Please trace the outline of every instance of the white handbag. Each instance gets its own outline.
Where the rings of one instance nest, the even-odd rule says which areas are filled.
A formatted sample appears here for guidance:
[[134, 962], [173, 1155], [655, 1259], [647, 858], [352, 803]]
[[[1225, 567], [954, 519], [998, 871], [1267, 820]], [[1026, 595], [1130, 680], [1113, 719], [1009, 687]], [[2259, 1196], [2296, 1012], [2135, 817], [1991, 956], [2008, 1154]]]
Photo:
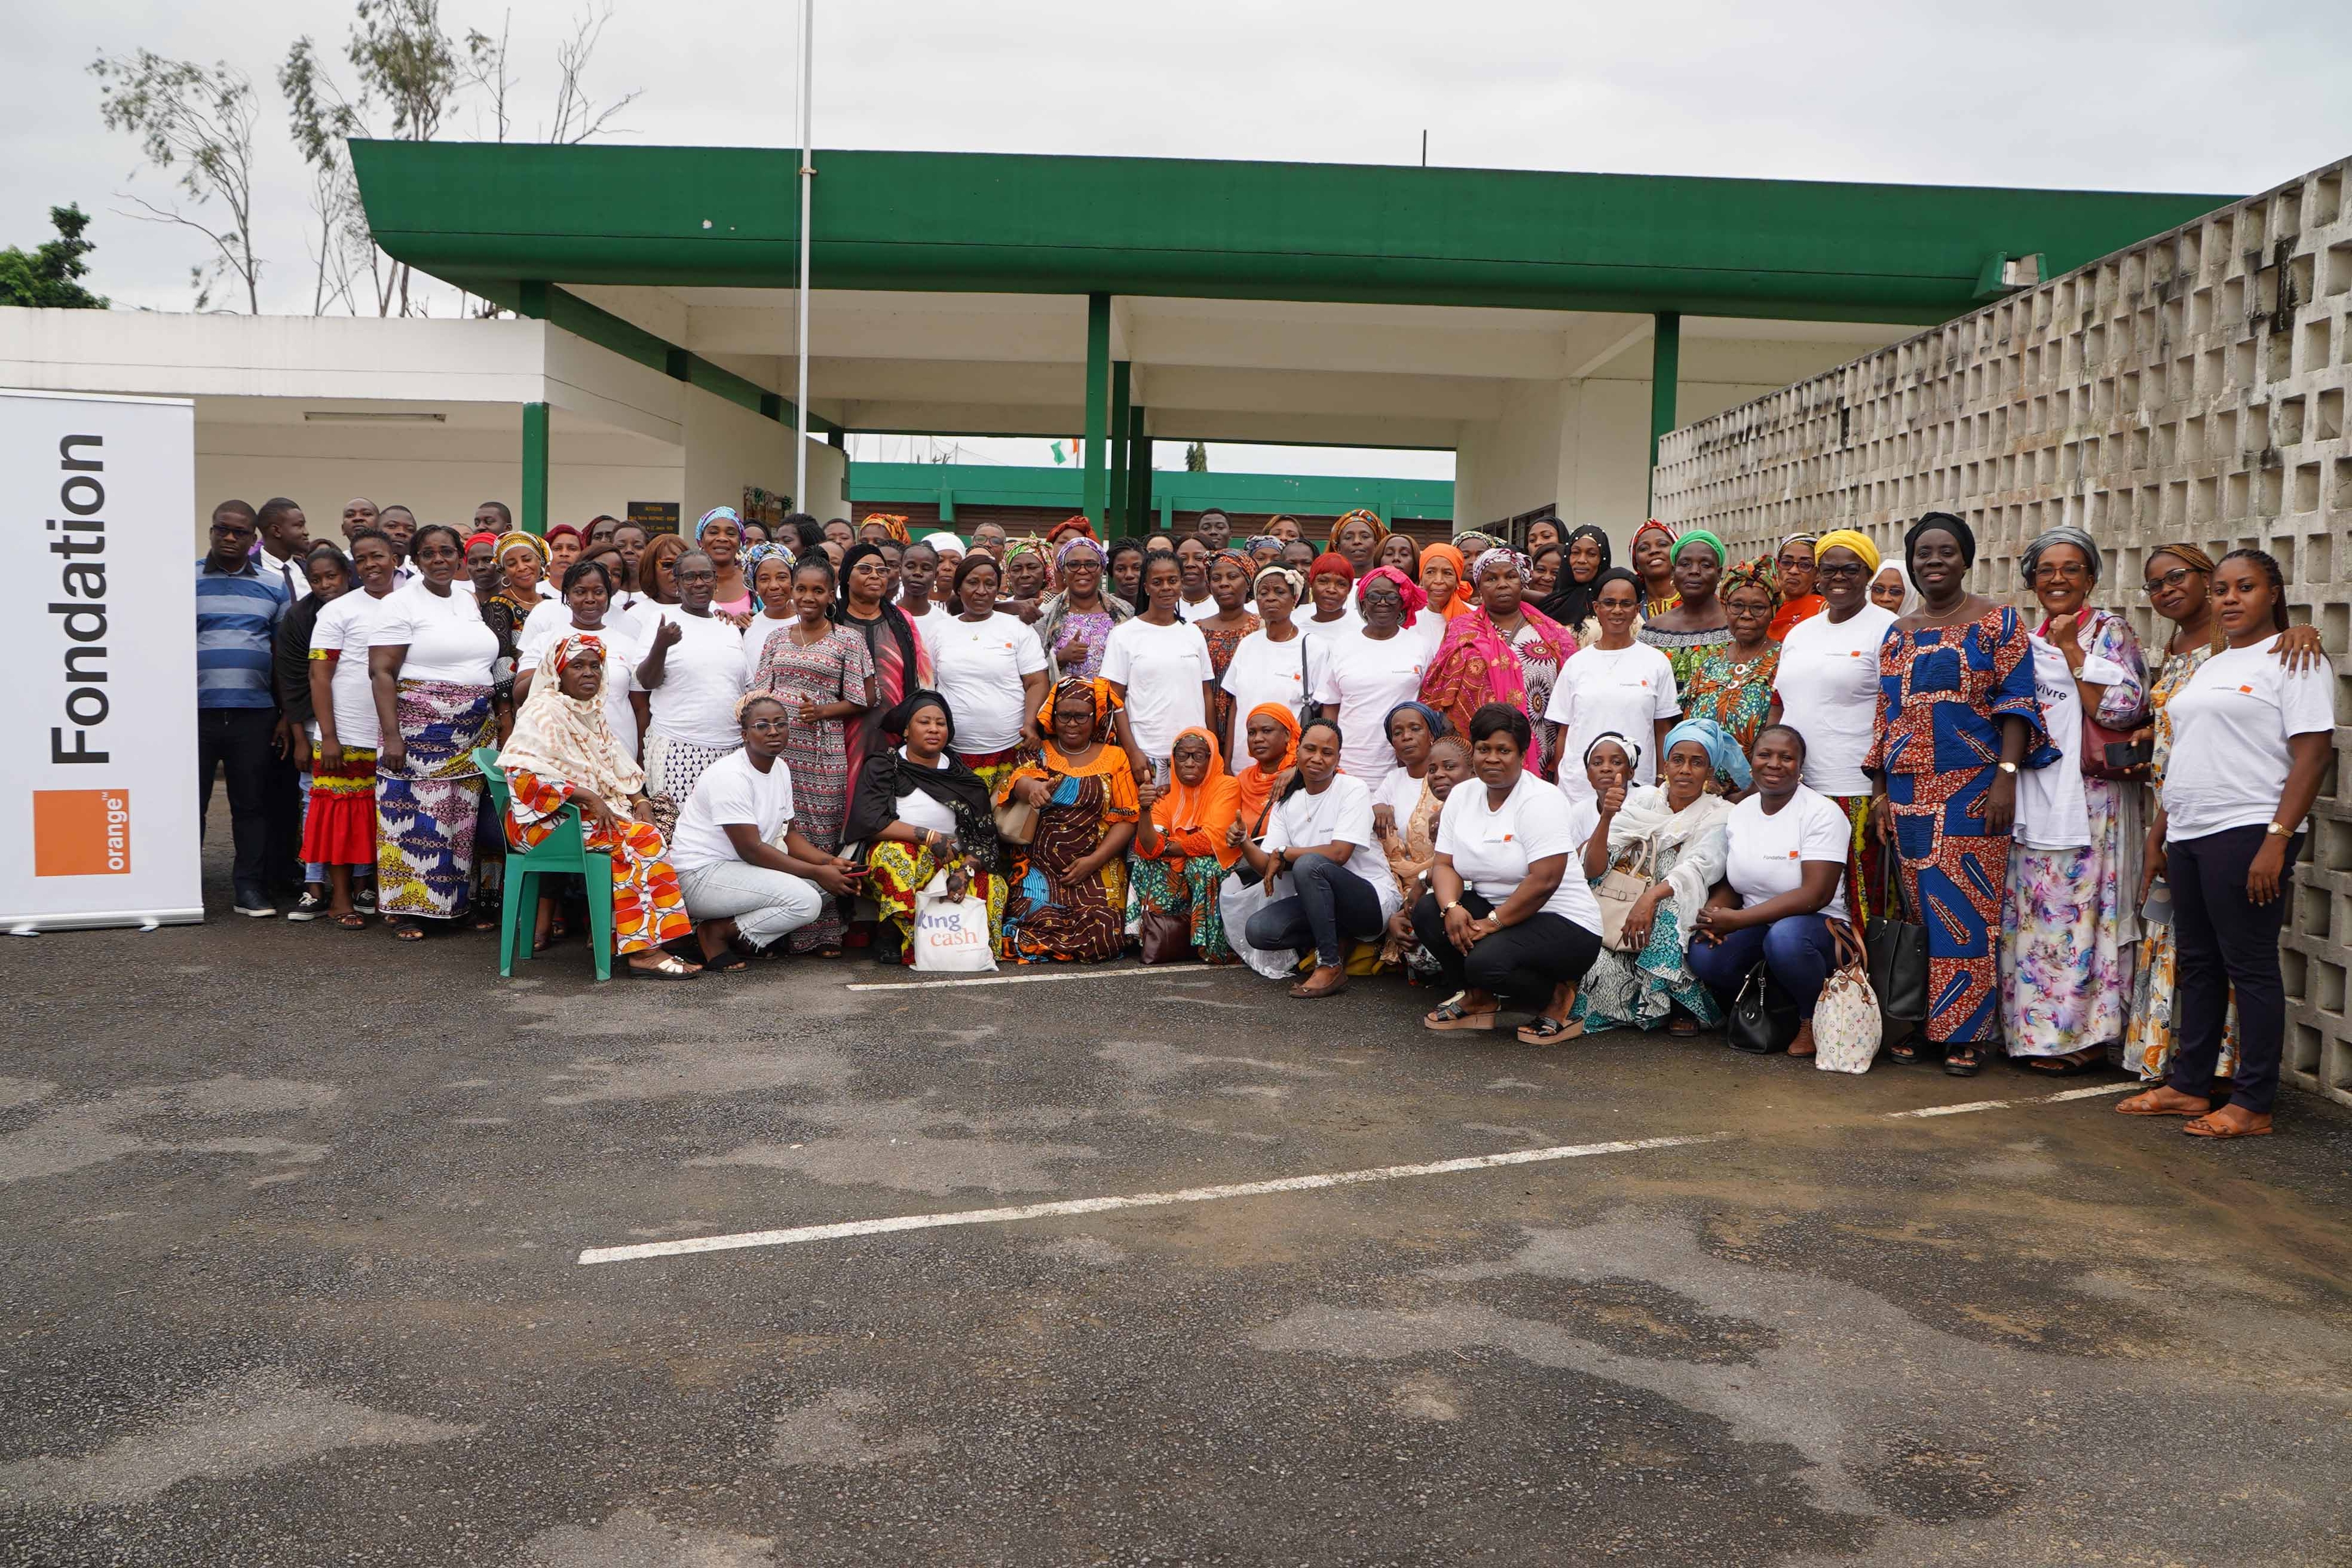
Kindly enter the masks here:
[[917, 896], [912, 934], [913, 967], [919, 971], [936, 973], [985, 973], [997, 968], [989, 930], [987, 901], [967, 890], [961, 898], [950, 895], [947, 871], [942, 870]]
[[1614, 864], [1592, 888], [1602, 915], [1602, 948], [1611, 951], [1637, 951], [1627, 946], [1624, 931], [1633, 907], [1650, 891], [1654, 883], [1654, 840], [1645, 840], [1637, 855], [1622, 866]]
[[1298, 963], [1297, 953], [1287, 951], [1264, 950], [1250, 946], [1244, 939], [1249, 918], [1272, 900], [1263, 881], [1244, 883], [1237, 874], [1228, 873], [1220, 886], [1220, 910], [1229, 945], [1250, 969], [1267, 979], [1286, 979], [1294, 977]]
[[1839, 954], [1840, 965], [1827, 979], [1816, 1003], [1812, 1022], [1816, 1050], [1815, 1065], [1820, 1070], [1859, 1074], [1867, 1072], [1879, 1050], [1885, 1027], [1879, 1005], [1869, 981], [1865, 950], [1846, 921], [1831, 921], [1828, 925]]

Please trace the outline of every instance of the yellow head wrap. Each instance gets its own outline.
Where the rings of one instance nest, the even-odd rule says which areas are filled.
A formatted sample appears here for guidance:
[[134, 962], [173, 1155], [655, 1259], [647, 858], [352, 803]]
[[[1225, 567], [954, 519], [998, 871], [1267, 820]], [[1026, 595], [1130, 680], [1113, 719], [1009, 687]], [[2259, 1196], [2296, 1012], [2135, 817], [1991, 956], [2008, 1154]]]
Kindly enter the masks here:
[[1833, 547], [1842, 547], [1849, 550], [1862, 560], [1867, 572], [1874, 575], [1881, 566], [1881, 556], [1878, 548], [1866, 535], [1851, 529], [1838, 529], [1821, 534], [1814, 542], [1814, 554], [1817, 563], [1825, 552]]

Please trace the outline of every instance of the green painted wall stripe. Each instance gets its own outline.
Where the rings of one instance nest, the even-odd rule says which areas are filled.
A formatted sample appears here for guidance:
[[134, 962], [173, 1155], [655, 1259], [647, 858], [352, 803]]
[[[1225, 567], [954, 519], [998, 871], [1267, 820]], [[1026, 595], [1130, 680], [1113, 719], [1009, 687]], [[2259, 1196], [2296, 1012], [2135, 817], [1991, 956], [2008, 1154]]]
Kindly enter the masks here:
[[549, 405], [543, 402], [531, 402], [522, 405], [520, 525], [533, 534], [544, 534], [548, 525], [549, 480]]
[[[838, 151], [820, 153], [813, 272], [820, 289], [1021, 291], [1381, 301], [1928, 323], [1967, 311], [1988, 255], [2043, 253], [2059, 273], [2227, 205], [2231, 195], [2064, 191], [1192, 160]], [[797, 258], [796, 152], [788, 149], [573, 146], [354, 141], [351, 148], [370, 224], [386, 251], [434, 275], [490, 295], [528, 277], [572, 282], [791, 287]]]
[[[1454, 484], [1447, 480], [1154, 470], [1147, 467], [1136, 477], [1148, 479], [1142, 500], [1147, 510], [1195, 511], [1213, 506], [1253, 514], [1279, 511], [1333, 516], [1359, 507], [1370, 507], [1384, 517], [1453, 518]], [[942, 494], [951, 494], [954, 506], [1017, 506], [1079, 510], [1084, 476], [1072, 468], [912, 463], [852, 462], [848, 467], [848, 497], [861, 503], [933, 501]]]

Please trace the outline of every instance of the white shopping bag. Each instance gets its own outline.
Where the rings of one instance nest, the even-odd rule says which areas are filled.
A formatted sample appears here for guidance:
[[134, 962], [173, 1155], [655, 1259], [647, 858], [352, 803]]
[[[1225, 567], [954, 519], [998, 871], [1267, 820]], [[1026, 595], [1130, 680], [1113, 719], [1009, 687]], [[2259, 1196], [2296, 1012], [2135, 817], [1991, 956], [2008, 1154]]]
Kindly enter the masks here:
[[1244, 884], [1237, 874], [1229, 874], [1221, 884], [1220, 910], [1229, 947], [1255, 972], [1268, 979], [1295, 979], [1299, 962], [1297, 952], [1267, 950], [1250, 947], [1244, 939], [1249, 917], [1272, 900], [1263, 881]]
[[942, 870], [917, 897], [912, 939], [913, 967], [919, 971], [946, 973], [993, 972], [997, 966], [990, 936], [987, 901], [967, 891], [961, 897], [950, 895], [948, 873]]

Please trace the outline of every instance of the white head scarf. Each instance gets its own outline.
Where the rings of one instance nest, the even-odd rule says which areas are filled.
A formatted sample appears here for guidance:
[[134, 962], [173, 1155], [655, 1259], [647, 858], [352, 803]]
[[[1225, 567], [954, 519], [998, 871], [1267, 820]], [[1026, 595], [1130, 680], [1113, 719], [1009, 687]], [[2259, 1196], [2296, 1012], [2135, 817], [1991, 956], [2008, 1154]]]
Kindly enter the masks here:
[[1906, 567], [1900, 558], [1883, 561], [1880, 570], [1872, 576], [1872, 586], [1875, 585], [1877, 580], [1891, 572], [1896, 575], [1903, 587], [1903, 597], [1895, 612], [1898, 617], [1913, 614], [1921, 606], [1922, 599], [1911, 580]]
[[594, 792], [618, 810], [645, 785], [644, 772], [621, 746], [610, 729], [602, 694], [584, 700], [572, 699], [561, 691], [560, 675], [570, 663], [585, 657], [604, 662], [606, 645], [595, 634], [575, 632], [558, 640], [545, 655], [499, 761], [502, 769], [527, 771]]

